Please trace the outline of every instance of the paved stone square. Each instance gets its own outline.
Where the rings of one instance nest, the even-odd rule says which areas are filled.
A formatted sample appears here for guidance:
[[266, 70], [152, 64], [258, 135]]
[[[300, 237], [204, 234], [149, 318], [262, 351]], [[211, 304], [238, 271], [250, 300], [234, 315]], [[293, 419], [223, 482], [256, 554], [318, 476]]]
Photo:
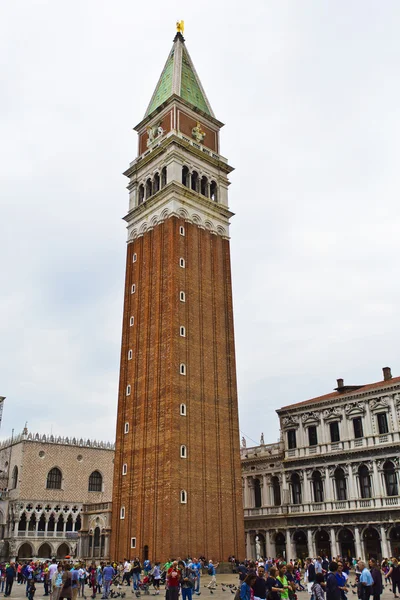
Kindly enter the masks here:
[[[212, 598], [212, 600], [233, 600], [234, 595], [229, 587], [225, 587], [223, 584], [236, 586], [238, 582], [238, 576], [230, 574], [217, 574], [217, 589], [212, 593], [204, 587], [210, 580], [209, 575], [203, 575], [201, 581], [201, 593], [200, 600], [204, 600]], [[25, 600], [25, 586], [14, 584], [12, 591], [11, 598]], [[386, 585], [383, 595], [381, 596], [382, 600], [392, 600], [393, 596], [390, 585]], [[131, 591], [131, 589], [124, 585], [123, 590], [126, 595], [124, 600], [136, 600], [136, 596]], [[43, 584], [37, 584], [37, 588], [35, 596], [35, 600], [43, 600]], [[309, 596], [307, 592], [298, 592], [298, 600], [309, 600]], [[144, 600], [148, 599], [154, 595], [154, 591], [151, 588], [149, 596], [141, 592], [141, 599]], [[357, 600], [357, 595], [355, 590], [349, 592], [348, 600]], [[165, 590], [161, 585], [159, 598], [164, 600], [165, 596]], [[91, 591], [87, 586], [85, 589], [85, 597], [89, 600]], [[350, 582], [354, 584], [354, 573], [350, 577]], [[96, 600], [100, 600], [102, 594], [97, 594]], [[193, 600], [195, 600], [198, 596], [193, 595]], [[49, 600], [51, 600], [51, 597], [45, 597]], [[5, 594], [0, 594], [1, 597]]]

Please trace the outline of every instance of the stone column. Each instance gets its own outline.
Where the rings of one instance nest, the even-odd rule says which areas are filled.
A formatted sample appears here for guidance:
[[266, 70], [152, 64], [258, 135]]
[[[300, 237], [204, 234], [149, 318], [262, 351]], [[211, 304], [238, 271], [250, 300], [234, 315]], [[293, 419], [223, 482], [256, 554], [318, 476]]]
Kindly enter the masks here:
[[269, 480], [268, 476], [264, 474], [262, 478], [263, 478], [262, 497], [262, 506], [271, 506], [270, 497], [270, 489]]
[[251, 536], [249, 532], [246, 532], [246, 557], [247, 559], [251, 559], [252, 558], [251, 553]]
[[382, 556], [384, 557], [388, 557], [390, 556], [388, 544], [388, 540], [387, 540], [385, 528], [382, 526], [380, 526], [381, 542], [381, 546]]
[[303, 503], [309, 503], [311, 500], [311, 480], [307, 478], [307, 473], [304, 472], [304, 475], [302, 483], [301, 481], [302, 489], [302, 496]]
[[275, 548], [271, 547], [274, 546], [276, 545], [272, 542], [271, 537], [269, 530], [265, 530], [266, 551], [267, 556], [268, 557], [266, 558], [275, 557]]
[[244, 479], [244, 506], [245, 508], [249, 508], [251, 507], [250, 500], [249, 479], [249, 477], [245, 476]]
[[45, 537], [48, 537], [48, 526], [49, 518], [47, 515], [45, 518]]
[[330, 502], [334, 500], [333, 487], [331, 478], [329, 472], [329, 468], [325, 466], [325, 496], [326, 494], [325, 500]]
[[356, 559], [360, 558], [363, 559], [364, 553], [362, 548], [360, 535], [359, 528], [355, 526], [355, 545], [356, 555]]
[[[381, 498], [383, 494], [382, 493], [382, 489], [381, 482], [378, 471], [377, 463], [374, 459], [374, 461], [372, 461], [373, 469], [373, 492], [372, 496], [375, 497]], [[383, 555], [386, 556], [388, 555]]]
[[316, 557], [315, 556], [315, 553], [313, 541], [312, 532], [309, 528], [307, 531], [307, 536], [308, 552], [308, 556], [312, 558]]
[[294, 559], [293, 553], [293, 549], [292, 545], [290, 532], [288, 528], [286, 531], [286, 561], [290, 561], [293, 557]]
[[[368, 437], [372, 436], [372, 418], [373, 418], [371, 413], [369, 404], [367, 401], [365, 404], [366, 411], [364, 419], [364, 437]], [[367, 444], [369, 444], [369, 442], [367, 439]]]
[[350, 463], [348, 471], [348, 497], [351, 501], [352, 500], [359, 498], [359, 494], [358, 490], [356, 477], [353, 473], [352, 469], [352, 465]]
[[38, 517], [37, 519], [36, 517], [35, 530], [35, 536], [38, 537], [39, 520]]
[[331, 558], [333, 559], [338, 555], [338, 551], [336, 542], [335, 531], [332, 527], [330, 530], [330, 534], [331, 554]]

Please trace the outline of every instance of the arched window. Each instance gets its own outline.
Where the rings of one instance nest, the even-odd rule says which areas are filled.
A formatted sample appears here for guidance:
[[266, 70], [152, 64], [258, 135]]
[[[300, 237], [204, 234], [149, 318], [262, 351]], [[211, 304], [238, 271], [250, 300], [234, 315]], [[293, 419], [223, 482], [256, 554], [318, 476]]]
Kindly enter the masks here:
[[187, 449], [185, 445], [181, 445], [180, 450], [180, 454], [181, 458], [187, 458]]
[[255, 478], [254, 481], [254, 492], [255, 508], [259, 508], [262, 506], [261, 491], [261, 486], [259, 478]]
[[271, 481], [272, 485], [273, 493], [273, 498], [274, 506], [280, 506], [281, 504], [281, 493], [279, 479], [277, 476], [273, 476]]
[[182, 375], [186, 375], [186, 368], [185, 364], [182, 363], [180, 366], [180, 374]]
[[361, 465], [358, 470], [359, 479], [360, 487], [360, 493], [362, 498], [371, 498], [372, 494], [371, 493], [371, 482], [369, 473], [368, 469], [365, 465]]
[[12, 474], [12, 476], [11, 489], [15, 489], [17, 487], [18, 483], [18, 467], [16, 466], [15, 465]]
[[199, 176], [197, 172], [195, 171], [193, 171], [191, 177], [191, 189], [194, 191], [198, 192], [199, 190]]
[[334, 476], [336, 491], [336, 497], [339, 501], [343, 500], [347, 500], [347, 488], [345, 474], [342, 468], [338, 467], [334, 472]]
[[183, 402], [180, 406], [180, 415], [182, 416], [186, 416], [187, 412], [186, 411], [186, 406]]
[[164, 188], [167, 184], [167, 168], [165, 167], [164, 166], [161, 172], [161, 188]]
[[154, 194], [158, 192], [160, 189], [160, 177], [159, 173], [156, 173], [154, 177], [153, 188], [153, 192]]
[[298, 474], [299, 473], [293, 473], [291, 477], [292, 496], [292, 500], [293, 504], [302, 504], [301, 485], [300, 478]]
[[144, 200], [144, 186], [142, 183], [139, 187], [138, 202], [139, 206]]
[[323, 484], [320, 471], [314, 471], [312, 475], [312, 483], [314, 498], [314, 502], [323, 502]]
[[211, 181], [210, 188], [210, 199], [213, 201], [218, 202], [217, 187], [217, 185], [215, 181]]
[[395, 468], [391, 461], [385, 461], [383, 469], [387, 496], [398, 496], [398, 489], [397, 478]]
[[102, 490], [102, 476], [100, 472], [96, 470], [96, 471], [92, 472], [90, 476], [89, 477], [89, 486], [88, 490], [92, 492], [101, 492]]
[[152, 182], [150, 178], [146, 181], [146, 199], [147, 199], [152, 196]]
[[200, 190], [202, 195], [208, 197], [208, 181], [207, 177], [203, 176], [201, 179]]
[[182, 184], [187, 187], [189, 187], [189, 170], [187, 166], [183, 166], [182, 171]]
[[96, 527], [94, 531], [94, 546], [97, 550], [100, 544], [100, 528], [98, 527]]
[[181, 490], [180, 495], [180, 501], [182, 504], [186, 504], [187, 502], [187, 492], [185, 490]]
[[74, 529], [75, 531], [79, 531], [81, 528], [81, 518], [79, 514], [78, 517], [77, 517], [74, 525]]
[[61, 489], [62, 479], [62, 474], [60, 469], [56, 467], [53, 467], [49, 472], [47, 476], [47, 480], [46, 487], [48, 489]]

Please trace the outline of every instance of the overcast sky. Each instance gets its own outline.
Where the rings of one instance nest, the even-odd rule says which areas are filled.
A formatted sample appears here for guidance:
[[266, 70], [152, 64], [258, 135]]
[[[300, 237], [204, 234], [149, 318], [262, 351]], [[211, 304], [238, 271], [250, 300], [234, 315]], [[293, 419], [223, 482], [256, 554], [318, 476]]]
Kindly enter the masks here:
[[73, 0], [67, 2], [19, 0], [1, 3], [0, 50], [3, 59], [0, 74], [0, 212], [1, 234], [0, 269], [0, 395], [6, 395], [1, 436], [21, 431], [26, 420], [31, 431], [114, 440], [126, 244], [125, 215], [128, 205], [127, 180], [120, 174], [136, 156], [136, 134], [131, 128], [142, 119], [171, 46], [177, 17], [185, 20], [185, 40], [217, 118], [227, 123], [222, 132], [222, 153], [236, 169], [231, 177], [230, 206], [235, 213], [231, 233], [237, 360], [241, 427], [251, 446], [263, 430], [267, 442], [275, 441], [279, 434], [275, 408], [332, 391], [339, 376], [351, 385], [381, 380], [381, 367], [388, 366], [399, 376], [400, 134], [400, 3], [396, 0], [375, 1], [287, 0], [172, 2]]

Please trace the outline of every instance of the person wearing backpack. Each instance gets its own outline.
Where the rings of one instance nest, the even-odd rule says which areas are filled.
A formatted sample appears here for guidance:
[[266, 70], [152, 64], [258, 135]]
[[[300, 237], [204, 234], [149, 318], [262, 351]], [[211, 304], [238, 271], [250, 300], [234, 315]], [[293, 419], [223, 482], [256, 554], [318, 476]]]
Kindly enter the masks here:
[[219, 565], [219, 563], [213, 564], [212, 560], [210, 558], [208, 565], [208, 571], [207, 569], [208, 575], [212, 576], [211, 577], [211, 580], [207, 586], [206, 587], [211, 591], [216, 588], [216, 570]]

